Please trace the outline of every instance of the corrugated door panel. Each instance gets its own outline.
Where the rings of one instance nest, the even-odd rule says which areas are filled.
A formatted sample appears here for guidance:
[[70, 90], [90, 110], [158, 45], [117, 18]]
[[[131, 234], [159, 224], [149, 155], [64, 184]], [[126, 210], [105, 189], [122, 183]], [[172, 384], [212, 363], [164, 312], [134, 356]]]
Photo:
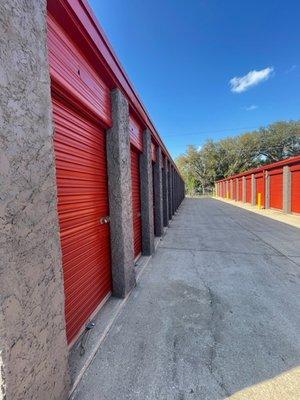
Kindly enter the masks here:
[[282, 169], [279, 170], [269, 171], [270, 179], [270, 208], [282, 209], [283, 205], [283, 173]]
[[246, 179], [246, 201], [247, 203], [251, 203], [251, 196], [252, 192], [251, 188], [252, 190], [251, 183], [251, 176], [247, 176]]
[[48, 16], [48, 47], [50, 70], [51, 78], [58, 82], [63, 86], [65, 90], [78, 100], [89, 110], [99, 117], [103, 122], [109, 126], [111, 125], [111, 108], [110, 91], [106, 84], [102, 81], [96, 73], [90, 66], [82, 54], [81, 50], [71, 41], [67, 34], [52, 18]]
[[131, 166], [132, 188], [132, 197], [133, 219], [134, 246], [134, 254], [135, 258], [141, 254], [142, 248], [142, 234], [141, 211], [141, 206], [140, 183], [140, 178], [139, 157], [139, 153], [131, 146]]
[[243, 182], [242, 178], [239, 178], [239, 201], [242, 201], [243, 197]]
[[297, 169], [295, 167], [291, 169], [291, 211], [296, 213], [300, 213], [300, 164]]
[[264, 181], [264, 175], [262, 174], [258, 174], [260, 175], [255, 176], [256, 186], [256, 204], [258, 204], [258, 194], [261, 193], [261, 204], [264, 208], [265, 204], [265, 198]]
[[108, 224], [100, 225], [100, 218], [109, 215], [105, 133], [96, 125], [57, 99], [53, 99], [53, 108], [55, 127], [54, 145], [55, 149], [58, 198], [58, 213], [59, 217], [65, 292], [65, 304], [67, 339], [70, 344], [74, 340], [97, 307], [111, 290], [112, 283], [111, 276], [110, 241], [110, 232]]
[[237, 180], [233, 179], [232, 188], [233, 188], [232, 199], [235, 200], [236, 200], [236, 181]]
[[132, 115], [130, 115], [129, 123], [130, 135], [130, 141], [135, 147], [141, 151], [143, 151], [143, 131], [141, 126], [140, 125]]

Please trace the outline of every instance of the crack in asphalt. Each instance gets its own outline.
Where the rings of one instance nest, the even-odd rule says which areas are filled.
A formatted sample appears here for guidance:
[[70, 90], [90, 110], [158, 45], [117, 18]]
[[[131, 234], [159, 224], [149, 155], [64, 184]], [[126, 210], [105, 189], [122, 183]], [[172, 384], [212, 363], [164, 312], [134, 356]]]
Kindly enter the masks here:
[[210, 303], [211, 316], [208, 327], [212, 340], [212, 345], [210, 346], [209, 357], [209, 361], [207, 367], [211, 375], [227, 397], [231, 395], [225, 384], [223, 375], [217, 369], [215, 365], [215, 361], [217, 353], [217, 347], [220, 342], [220, 332], [218, 322], [222, 319], [220, 311], [218, 309], [219, 300], [207, 282], [203, 278], [199, 272], [196, 265], [196, 256], [195, 252], [191, 251], [192, 259], [192, 265], [198, 277], [202, 283], [205, 288], [208, 295], [209, 305]]

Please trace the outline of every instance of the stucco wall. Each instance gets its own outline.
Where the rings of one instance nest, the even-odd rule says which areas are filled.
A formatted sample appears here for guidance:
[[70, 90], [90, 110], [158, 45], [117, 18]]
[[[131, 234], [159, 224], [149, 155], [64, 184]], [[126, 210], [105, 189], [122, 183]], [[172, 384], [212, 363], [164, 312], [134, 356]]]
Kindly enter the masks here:
[[147, 128], [143, 134], [143, 152], [140, 156], [140, 174], [141, 196], [141, 203], [142, 225], [142, 251], [143, 255], [151, 255], [154, 251], [154, 232], [153, 209], [153, 185], [152, 160], [151, 137], [151, 133]]
[[128, 102], [122, 93], [118, 88], [111, 92], [113, 126], [107, 131], [107, 162], [108, 178], [110, 221], [111, 253], [112, 265], [113, 294], [118, 297], [125, 297], [135, 284], [133, 240], [132, 209], [132, 197], [131, 174], [129, 121], [129, 107]]
[[0, 169], [1, 173], [0, 190], [0, 230], [1, 234], [0, 247], [0, 276], [1, 308], [0, 313], [2, 340], [2, 376], [5, 375], [7, 400], [39, 399], [65, 399], [69, 388], [64, 311], [64, 301], [60, 245], [56, 203], [56, 192], [50, 88], [46, 44], [46, 0], [9, 0], [0, 2]]
[[162, 155], [161, 148], [157, 146], [157, 152], [156, 161], [154, 165], [154, 196], [155, 216], [154, 220], [155, 226], [155, 236], [162, 236], [163, 232], [163, 203], [162, 180]]

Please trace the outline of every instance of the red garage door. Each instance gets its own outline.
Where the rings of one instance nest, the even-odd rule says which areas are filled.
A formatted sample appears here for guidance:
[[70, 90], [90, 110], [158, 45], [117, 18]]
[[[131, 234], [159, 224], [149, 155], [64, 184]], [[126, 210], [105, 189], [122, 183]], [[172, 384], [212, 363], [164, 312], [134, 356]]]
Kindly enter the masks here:
[[132, 188], [132, 198], [133, 220], [134, 246], [134, 255], [136, 259], [141, 253], [142, 249], [142, 234], [141, 211], [141, 206], [140, 183], [140, 177], [139, 156], [139, 152], [132, 145], [131, 150], [131, 166]]
[[298, 166], [292, 166], [291, 169], [291, 211], [296, 213], [300, 213], [300, 165], [296, 165]]
[[265, 203], [264, 200], [265, 195], [264, 186], [264, 177], [263, 173], [258, 173], [260, 174], [255, 175], [256, 189], [256, 204], [258, 204], [258, 194], [261, 193], [261, 204], [264, 208]]
[[231, 184], [231, 180], [229, 180], [228, 183], [228, 195], [229, 199], [232, 199], [232, 189], [231, 191], [232, 187]]
[[251, 175], [246, 177], [246, 201], [247, 203], [251, 203], [251, 196], [252, 192], [251, 183]]
[[278, 169], [273, 171], [269, 171], [270, 179], [270, 206], [271, 208], [282, 209], [283, 205], [283, 176], [282, 169]]
[[105, 132], [94, 122], [66, 104], [54, 98], [53, 107], [55, 126], [55, 137], [54, 135], [58, 196], [58, 206], [64, 278], [66, 323], [67, 337], [69, 343], [73, 342], [93, 313], [108, 295], [111, 291], [110, 228], [108, 224], [101, 219], [109, 215], [107, 175], [106, 164], [106, 149]]
[[242, 201], [243, 197], [243, 182], [242, 178], [239, 178], [238, 181], [238, 197], [239, 195], [238, 200], [241, 201]]
[[235, 200], [236, 200], [236, 193], [237, 195], [236, 190], [236, 185], [237, 187], [236, 183], [236, 179], [233, 179], [232, 187], [233, 187], [232, 199]]

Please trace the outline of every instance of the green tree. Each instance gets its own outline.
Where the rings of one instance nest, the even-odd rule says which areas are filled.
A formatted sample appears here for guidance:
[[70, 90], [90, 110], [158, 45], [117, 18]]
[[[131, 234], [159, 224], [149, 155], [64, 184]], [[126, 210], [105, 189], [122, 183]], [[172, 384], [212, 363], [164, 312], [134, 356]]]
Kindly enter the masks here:
[[215, 181], [250, 169], [268, 163], [279, 161], [286, 158], [300, 154], [300, 121], [283, 122], [275, 123], [252, 132], [247, 132], [241, 135], [233, 137], [228, 137], [218, 141], [209, 140], [199, 149], [194, 145], [189, 145], [185, 153], [180, 156], [176, 161], [179, 168], [185, 180], [187, 189], [190, 194], [194, 194], [200, 191], [204, 191], [213, 187]]
[[260, 144], [259, 148], [261, 156], [265, 163], [270, 163], [278, 161], [296, 155], [300, 153], [300, 121], [294, 121], [296, 122], [290, 121], [292, 122], [279, 122], [272, 124], [266, 128], [262, 128], [259, 130]]

